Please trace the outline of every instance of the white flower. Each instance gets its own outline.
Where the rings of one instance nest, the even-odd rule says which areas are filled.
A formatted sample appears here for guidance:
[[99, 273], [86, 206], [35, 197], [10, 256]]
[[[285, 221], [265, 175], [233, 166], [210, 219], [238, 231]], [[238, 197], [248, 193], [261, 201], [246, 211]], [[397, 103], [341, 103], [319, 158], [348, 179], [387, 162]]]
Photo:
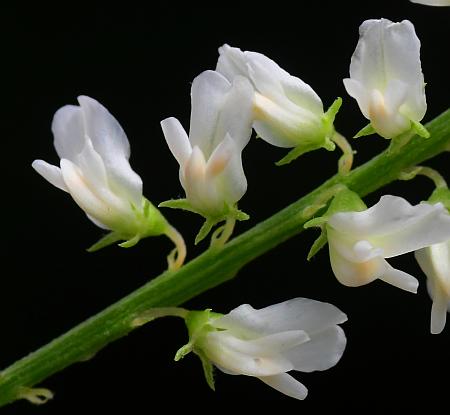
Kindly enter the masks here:
[[[179, 177], [186, 194], [186, 198], [190, 208], [208, 218], [224, 218], [246, 192], [247, 184], [241, 161], [241, 152], [248, 142], [251, 135], [253, 88], [246, 79], [239, 77], [230, 82], [220, 74], [214, 71], [205, 71], [193, 80], [191, 92], [192, 105], [189, 137], [178, 120], [172, 117], [163, 120], [161, 124], [168, 146], [180, 165]], [[161, 206], [177, 207], [170, 202], [164, 202]]]
[[[303, 298], [297, 298], [257, 310], [247, 304], [239, 306], [226, 315], [212, 315], [201, 324], [190, 328], [190, 348], [199, 355], [204, 364], [211, 363], [227, 374], [253, 376], [279, 391], [296, 399], [304, 399], [308, 393], [306, 387], [285, 372], [293, 370], [305, 372], [320, 371], [328, 369], [335, 365], [341, 357], [346, 345], [346, 337], [339, 325], [347, 320], [347, 316], [334, 306], [330, 304]], [[197, 317], [197, 322], [203, 320]]]
[[326, 228], [329, 246], [331, 264], [335, 275], [342, 284], [349, 286], [359, 286], [369, 283], [378, 278], [390, 284], [411, 292], [417, 292], [418, 282], [414, 277], [391, 266], [385, 259], [393, 257], [420, 249], [450, 239], [450, 216], [441, 203], [433, 204], [423, 203], [413, 206], [400, 197], [390, 196], [383, 196], [377, 204], [366, 210], [359, 212], [344, 212], [336, 213], [329, 218]]
[[424, 5], [435, 6], [450, 6], [450, 0], [410, 0], [411, 2]]
[[415, 256], [421, 268], [427, 277], [427, 285], [430, 296], [433, 301], [431, 315], [431, 333], [438, 334], [444, 329], [446, 322], [446, 315], [450, 308], [450, 239], [448, 241], [432, 245], [415, 252]]
[[217, 65], [216, 70], [230, 80], [239, 75], [244, 76], [251, 81], [256, 91], [254, 105], [254, 112], [255, 120], [253, 126], [258, 135], [270, 144], [281, 147], [298, 147], [297, 156], [304, 152], [323, 147], [332, 150], [336, 147], [331, 140], [334, 131], [333, 126], [334, 117], [340, 105], [339, 100], [329, 113], [324, 113], [322, 101], [312, 88], [300, 79], [291, 75], [266, 56], [260, 53], [245, 51], [225, 45], [218, 49], [220, 54]]
[[427, 134], [419, 123], [425, 115], [427, 107], [424, 89], [425, 85], [420, 62], [420, 42], [417, 37], [412, 23], [406, 20], [399, 23], [394, 23], [386, 19], [368, 20], [360, 25], [360, 38], [350, 63], [350, 78], [344, 80], [344, 84], [349, 95], [356, 99], [363, 115], [369, 120], [373, 129], [383, 137], [391, 139], [413, 128], [423, 135]]
[[100, 227], [113, 231], [98, 248], [122, 239], [132, 240], [131, 244], [136, 243], [140, 238], [154, 234], [162, 234], [168, 224], [157, 210], [142, 196], [142, 180], [131, 168], [129, 163], [130, 147], [125, 133], [115, 118], [97, 100], [81, 95], [78, 99], [80, 106], [67, 105], [59, 109], [53, 118], [52, 129], [54, 136], [54, 145], [60, 159], [60, 168], [41, 160], [35, 160], [32, 164], [33, 168], [53, 185], [70, 194], [75, 201], [84, 211], [90, 220]]

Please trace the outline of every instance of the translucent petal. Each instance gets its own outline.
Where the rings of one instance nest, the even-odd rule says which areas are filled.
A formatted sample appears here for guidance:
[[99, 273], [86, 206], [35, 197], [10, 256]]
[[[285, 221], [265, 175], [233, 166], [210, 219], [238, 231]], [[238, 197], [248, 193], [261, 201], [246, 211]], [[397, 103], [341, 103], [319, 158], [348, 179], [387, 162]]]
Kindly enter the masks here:
[[236, 308], [226, 315], [214, 322], [216, 327], [227, 328], [245, 333], [252, 332], [256, 334], [270, 334], [292, 330], [303, 330], [309, 335], [319, 332], [326, 329], [331, 326], [345, 322], [348, 318], [338, 308], [331, 304], [304, 298], [297, 298], [257, 310], [247, 304], [242, 305]]
[[56, 187], [66, 192], [70, 191], [69, 190], [64, 182], [60, 167], [52, 165], [42, 160], [33, 160], [32, 166], [37, 172], [49, 182]]
[[206, 175], [210, 177], [214, 177], [218, 175], [223, 172], [226, 168], [230, 160], [235, 153], [239, 151], [236, 146], [229, 134], [227, 134], [225, 138], [215, 149], [207, 162], [206, 167]]
[[177, 118], [171, 117], [165, 119], [161, 122], [161, 126], [167, 143], [169, 148], [181, 167], [183, 167], [187, 161], [192, 151], [189, 139], [184, 129]]
[[286, 395], [296, 399], [302, 400], [306, 398], [308, 391], [305, 386], [290, 375], [284, 373], [278, 375], [262, 377], [259, 377], [259, 379], [268, 385], [280, 392]]
[[85, 128], [85, 132], [92, 142], [94, 149], [102, 158], [106, 169], [110, 188], [116, 193], [132, 202], [137, 207], [141, 207], [142, 193], [142, 179], [132, 170], [128, 161], [130, 154], [130, 148], [128, 140], [122, 128], [115, 118], [109, 113], [107, 109], [94, 99], [81, 95], [78, 99], [82, 110]]
[[383, 248], [385, 258], [391, 257], [416, 250], [429, 245], [450, 239], [450, 216], [441, 204], [432, 205], [427, 203], [422, 203], [415, 206], [410, 205], [407, 201], [399, 197], [387, 195], [382, 197], [377, 204], [362, 212], [343, 212], [333, 215], [327, 223], [338, 231], [348, 235], [357, 240], [367, 240], [375, 247]]
[[300, 345], [286, 352], [285, 355], [293, 364], [296, 371], [308, 372], [326, 370], [337, 364], [341, 357], [346, 347], [346, 337], [343, 330], [338, 326], [333, 326], [312, 336], [309, 342]]
[[85, 143], [85, 138], [83, 120], [80, 107], [71, 105], [66, 105], [58, 110], [54, 115], [51, 128], [54, 136], [54, 146], [60, 158], [64, 158], [72, 161], [75, 156], [82, 151]]
[[[220, 113], [223, 107], [225, 98], [231, 87], [230, 82], [223, 76], [217, 72], [208, 70], [202, 73], [194, 79], [191, 90], [191, 113], [189, 139], [192, 147], [197, 146], [201, 149], [207, 160], [214, 149], [214, 144], [211, 139], [215, 136]], [[225, 135], [220, 138], [223, 139]]]

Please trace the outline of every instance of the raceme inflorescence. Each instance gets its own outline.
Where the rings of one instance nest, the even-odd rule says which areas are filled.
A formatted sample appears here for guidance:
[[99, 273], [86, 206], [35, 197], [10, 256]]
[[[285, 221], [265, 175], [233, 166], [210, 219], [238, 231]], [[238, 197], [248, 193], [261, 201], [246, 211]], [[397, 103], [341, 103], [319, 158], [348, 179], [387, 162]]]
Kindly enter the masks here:
[[[324, 371], [337, 364], [344, 352], [347, 340], [341, 325], [348, 317], [333, 304], [299, 297], [259, 309], [244, 303], [225, 315], [208, 309], [198, 311], [179, 308], [180, 303], [234, 276], [243, 265], [287, 238], [308, 228], [318, 227], [321, 233], [308, 254], [308, 260], [328, 243], [331, 273], [345, 286], [358, 287], [378, 279], [414, 294], [419, 284], [418, 278], [390, 265], [389, 258], [413, 252], [426, 278], [432, 300], [431, 333], [444, 331], [447, 312], [450, 308], [450, 192], [444, 178], [435, 170], [417, 164], [448, 148], [448, 139], [433, 135], [433, 122], [426, 127], [421, 124], [427, 109], [424, 78], [420, 57], [420, 42], [412, 23], [406, 20], [397, 23], [384, 19], [363, 21], [355, 52], [351, 58], [349, 78], [343, 80], [347, 93], [355, 99], [369, 125], [354, 132], [356, 137], [375, 134], [389, 140], [389, 148], [375, 160], [352, 171], [353, 151], [349, 143], [333, 126], [343, 100], [338, 98], [326, 107], [312, 87], [280, 66], [262, 53], [247, 51], [226, 44], [220, 47], [216, 69], [203, 71], [192, 81], [190, 125], [184, 127], [174, 116], [161, 121], [162, 134], [179, 165], [179, 178], [185, 197], [161, 202], [157, 207], [143, 195], [143, 182], [130, 166], [130, 143], [119, 123], [101, 103], [87, 96], [78, 97], [78, 105], [66, 105], [56, 112], [52, 125], [55, 149], [60, 159], [59, 167], [37, 159], [32, 167], [51, 184], [68, 193], [94, 224], [109, 232], [88, 250], [95, 251], [117, 242], [121, 247], [130, 248], [147, 236], [167, 235], [176, 247], [168, 257], [168, 270], [135, 293], [74, 329], [49, 346], [5, 369], [0, 375], [0, 405], [22, 398], [41, 404], [53, 396], [47, 389], [32, 387], [48, 376], [113, 340], [159, 317], [176, 316], [185, 320], [189, 341], [177, 351], [175, 360], [179, 361], [191, 352], [200, 357], [207, 383], [214, 389], [215, 369], [227, 374], [254, 377], [287, 396], [303, 400], [307, 395], [307, 388], [288, 372]], [[253, 132], [269, 145], [291, 149], [277, 164], [282, 165], [292, 162], [305, 153], [323, 148], [331, 152], [337, 147], [343, 152], [336, 176], [288, 209], [296, 209], [296, 215], [280, 214], [231, 240], [236, 223], [250, 218], [237, 207], [248, 187], [242, 153], [251, 139]], [[170, 225], [158, 208], [176, 208], [202, 215], [205, 221], [194, 242], [203, 242], [212, 231], [210, 246], [198, 257], [185, 265], [186, 249], [182, 236]], [[436, 190], [419, 204], [412, 205], [402, 197], [386, 195], [368, 209], [361, 197], [392, 180], [410, 180], [421, 174], [433, 180]], [[392, 177], [380, 179], [371, 174], [377, 163], [392, 163]], [[104, 329], [104, 337], [91, 345], [89, 334]], [[427, 153], [419, 153], [419, 145], [437, 148]], [[423, 4], [444, 5], [444, 1], [418, 2]], [[278, 234], [268, 235], [276, 227]], [[409, 157], [417, 149], [417, 157]]]

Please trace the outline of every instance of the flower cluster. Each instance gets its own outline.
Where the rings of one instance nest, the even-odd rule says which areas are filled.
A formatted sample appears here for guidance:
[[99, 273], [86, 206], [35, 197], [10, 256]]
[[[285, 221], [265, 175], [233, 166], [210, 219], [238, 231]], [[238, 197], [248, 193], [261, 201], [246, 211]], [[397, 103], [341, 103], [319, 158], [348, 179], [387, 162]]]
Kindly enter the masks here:
[[[347, 157], [354, 153], [344, 138], [335, 131], [334, 121], [343, 100], [337, 98], [325, 112], [321, 99], [311, 86], [287, 72], [263, 54], [223, 45], [220, 49], [216, 70], [205, 70], [193, 80], [191, 91], [191, 117], [188, 131], [174, 116], [161, 121], [163, 135], [179, 166], [179, 178], [186, 197], [160, 203], [159, 207], [184, 209], [201, 215], [206, 221], [195, 239], [200, 243], [217, 223], [226, 222], [213, 235], [212, 242], [219, 247], [227, 242], [236, 221], [249, 218], [237, 208], [248, 187], [243, 167], [242, 152], [251, 139], [252, 131], [269, 144], [292, 149], [277, 165], [291, 162], [305, 152], [323, 148], [332, 151], [338, 145]], [[414, 251], [421, 268], [428, 277], [428, 289], [433, 300], [431, 330], [435, 334], [443, 330], [450, 303], [450, 222], [448, 189], [444, 186], [427, 201], [414, 205], [399, 197], [386, 195], [368, 209], [357, 193], [342, 184], [321, 207], [328, 207], [323, 214], [310, 219], [304, 227], [319, 226], [323, 232], [311, 250], [310, 257], [328, 242], [332, 272], [343, 285], [354, 287], [379, 279], [407, 291], [417, 292], [418, 281], [415, 277], [391, 266], [386, 259]], [[176, 361], [192, 351], [200, 357], [208, 383], [214, 388], [213, 365], [226, 374], [254, 376], [284, 394], [302, 400], [308, 392], [303, 385], [287, 373], [292, 370], [306, 372], [329, 369], [338, 362], [345, 348], [346, 338], [339, 325], [348, 318], [333, 305], [303, 298], [295, 299], [257, 310], [247, 304], [239, 306], [226, 315], [205, 311], [192, 311], [184, 315], [189, 333], [189, 343], [178, 351]], [[169, 268], [173, 270], [181, 266], [186, 255], [183, 239], [150, 201], [143, 196], [142, 181], [129, 165], [130, 147], [127, 137], [117, 121], [98, 101], [85, 96], [79, 96], [79, 106], [66, 105], [55, 113], [52, 126], [55, 148], [61, 161], [58, 167], [41, 160], [33, 161], [33, 168], [52, 184], [70, 195], [93, 223], [111, 232], [89, 249], [93, 251], [122, 240], [121, 246], [128, 248], [147, 236], [166, 235], [174, 241], [177, 249], [169, 256]], [[356, 136], [375, 134], [402, 145], [414, 135], [429, 137], [429, 132], [420, 124], [426, 112], [425, 84], [420, 61], [420, 42], [410, 21], [394, 23], [386, 19], [364, 21], [360, 28], [360, 37], [350, 64], [350, 77], [344, 80], [345, 87], [369, 122]], [[351, 167], [351, 162], [338, 172], [342, 178]]]

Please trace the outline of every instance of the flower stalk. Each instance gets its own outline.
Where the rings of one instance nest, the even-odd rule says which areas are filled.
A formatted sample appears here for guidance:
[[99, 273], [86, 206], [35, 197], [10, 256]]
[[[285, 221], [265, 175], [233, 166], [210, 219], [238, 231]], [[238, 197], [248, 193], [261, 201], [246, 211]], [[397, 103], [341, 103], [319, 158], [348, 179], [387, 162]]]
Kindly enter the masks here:
[[304, 223], [311, 217], [302, 214], [308, 206], [312, 205], [334, 186], [341, 184], [356, 192], [362, 197], [397, 179], [401, 171], [424, 161], [446, 150], [450, 142], [450, 109], [425, 126], [432, 136], [427, 140], [415, 136], [398, 152], [385, 151], [363, 165], [349, 172], [346, 176], [338, 175], [334, 176], [310, 193], [256, 226], [226, 243], [221, 247], [213, 246], [202, 254], [175, 271], [169, 270], [163, 273], [129, 295], [41, 348], [11, 365], [0, 373], [0, 407], [23, 397], [21, 393], [26, 388], [31, 388], [53, 374], [60, 371], [74, 363], [85, 360], [113, 341], [126, 335], [136, 327], [135, 320], [147, 310], [154, 307], [174, 307], [234, 277], [244, 265], [288, 239], [302, 232]]

